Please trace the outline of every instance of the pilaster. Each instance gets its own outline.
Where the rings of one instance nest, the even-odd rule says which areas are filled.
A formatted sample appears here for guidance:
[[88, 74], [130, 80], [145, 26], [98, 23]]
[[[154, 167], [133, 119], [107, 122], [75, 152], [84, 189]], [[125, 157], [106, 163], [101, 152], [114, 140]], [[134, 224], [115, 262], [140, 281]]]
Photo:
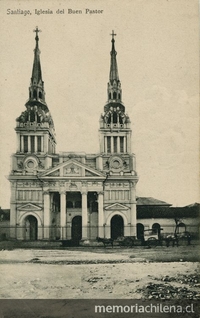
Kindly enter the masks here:
[[20, 135], [21, 134], [17, 133], [17, 152], [20, 152]]
[[43, 193], [44, 203], [44, 239], [49, 239], [50, 237], [49, 238], [50, 232], [50, 195], [49, 190], [45, 190]]
[[61, 239], [66, 239], [66, 192], [63, 188], [60, 192], [60, 205], [61, 209], [60, 214], [60, 218], [61, 234]]
[[104, 237], [104, 219], [103, 202], [103, 192], [98, 192], [98, 236], [102, 238]]
[[130, 182], [130, 196], [131, 202], [130, 200], [131, 205], [130, 216], [130, 222], [131, 226], [130, 233], [131, 236], [135, 236], [137, 235], [136, 230], [137, 219], [136, 206], [136, 199], [135, 190], [135, 186], [134, 182]]
[[125, 136], [123, 139], [124, 143], [123, 141], [123, 152], [126, 153], [127, 151], [127, 144], [126, 146], [127, 142], [127, 138]]
[[87, 239], [88, 237], [88, 219], [87, 202], [87, 191], [83, 191], [81, 192], [82, 196], [82, 239]]

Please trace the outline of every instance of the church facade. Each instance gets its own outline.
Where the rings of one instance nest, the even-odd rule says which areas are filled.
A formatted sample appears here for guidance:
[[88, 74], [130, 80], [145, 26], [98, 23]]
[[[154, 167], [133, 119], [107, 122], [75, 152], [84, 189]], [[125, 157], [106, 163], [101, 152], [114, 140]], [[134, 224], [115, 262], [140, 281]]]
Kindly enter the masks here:
[[12, 168], [9, 178], [11, 185], [10, 224], [10, 237], [21, 240], [93, 240], [97, 237], [116, 238], [120, 236], [136, 236], [137, 221], [136, 212], [136, 186], [138, 179], [136, 168], [135, 156], [131, 149], [131, 122], [125, 111], [125, 107], [122, 101], [122, 88], [118, 73], [115, 45], [115, 34], [112, 32], [109, 82], [107, 86], [107, 101], [99, 122], [99, 153], [93, 154], [66, 151], [61, 153], [56, 153], [56, 142], [54, 122], [45, 99], [45, 94], [40, 59], [38, 27], [36, 31], [33, 67], [28, 100], [25, 105], [25, 109], [16, 120], [17, 150], [12, 156]]

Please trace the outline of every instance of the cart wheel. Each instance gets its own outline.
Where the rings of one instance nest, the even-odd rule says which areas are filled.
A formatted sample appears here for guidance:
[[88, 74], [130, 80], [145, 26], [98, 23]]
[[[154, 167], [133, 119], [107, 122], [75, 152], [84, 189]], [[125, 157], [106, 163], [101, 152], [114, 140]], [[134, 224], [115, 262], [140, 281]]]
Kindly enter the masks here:
[[153, 247], [158, 245], [158, 240], [154, 237], [150, 237], [149, 239], [148, 237], [147, 243], [149, 247]]

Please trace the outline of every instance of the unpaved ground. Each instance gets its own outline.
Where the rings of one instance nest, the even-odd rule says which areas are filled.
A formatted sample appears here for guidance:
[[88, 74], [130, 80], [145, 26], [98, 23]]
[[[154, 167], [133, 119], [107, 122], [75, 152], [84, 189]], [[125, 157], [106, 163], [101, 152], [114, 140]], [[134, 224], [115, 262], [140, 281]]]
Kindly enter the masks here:
[[[91, 249], [93, 250], [81, 249], [74, 250], [70, 249], [60, 250], [28, 250], [17, 249], [12, 251], [0, 250], [0, 280], [1, 284], [0, 297], [2, 299], [10, 298], [29, 299], [67, 299], [71, 298], [106, 299], [129, 299], [154, 298], [161, 299], [168, 293], [169, 298], [178, 298], [199, 299], [199, 294], [198, 263], [193, 261], [187, 261], [188, 254], [194, 255], [198, 253], [198, 247], [188, 247], [167, 249], [159, 248], [149, 250], [141, 249]], [[178, 261], [172, 262], [175, 256]]]

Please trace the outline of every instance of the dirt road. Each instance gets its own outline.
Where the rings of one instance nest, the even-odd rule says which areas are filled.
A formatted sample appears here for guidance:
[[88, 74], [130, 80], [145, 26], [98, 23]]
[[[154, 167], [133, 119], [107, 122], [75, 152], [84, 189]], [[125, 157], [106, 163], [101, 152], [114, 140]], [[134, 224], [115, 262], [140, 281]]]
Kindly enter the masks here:
[[[75, 299], [79, 298], [88, 299], [133, 299], [150, 298], [162, 299], [162, 297], [177, 298], [199, 299], [199, 293], [198, 262], [191, 261], [187, 261], [187, 256], [191, 254], [191, 258], [198, 253], [198, 247], [193, 247], [193, 250], [184, 248], [173, 248], [164, 250], [158, 248], [150, 250], [138, 249], [137, 250], [131, 249], [96, 249], [89, 250], [85, 249], [71, 250], [73, 249], [57, 250], [26, 250], [18, 249], [11, 251], [4, 250], [0, 252], [0, 278], [1, 284], [0, 299], [6, 299], [16, 298], [21, 299]], [[170, 261], [175, 257], [178, 261]]]

